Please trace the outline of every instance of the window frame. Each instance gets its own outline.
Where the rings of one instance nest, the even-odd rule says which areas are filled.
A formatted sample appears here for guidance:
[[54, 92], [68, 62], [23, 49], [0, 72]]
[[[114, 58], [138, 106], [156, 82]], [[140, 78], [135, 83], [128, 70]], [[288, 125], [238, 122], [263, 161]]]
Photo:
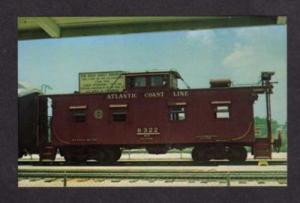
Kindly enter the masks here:
[[[168, 120], [171, 122], [183, 122], [187, 120], [187, 106], [186, 102], [174, 102], [176, 103], [170, 102], [168, 105]], [[184, 117], [184, 119], [180, 119], [180, 114], [183, 113]], [[178, 108], [181, 110], [176, 109], [174, 108]], [[175, 118], [177, 119], [174, 119]]]
[[[113, 123], [124, 123], [128, 121], [128, 105], [126, 104], [111, 104], [109, 105], [110, 111], [110, 115], [111, 119], [109, 120]], [[114, 117], [115, 119], [114, 115], [125, 115], [125, 120], [115, 120]]]
[[[164, 75], [154, 75], [150, 76], [150, 87], [155, 87], [153, 88], [161, 87], [165, 87], [167, 85], [167, 81]], [[158, 85], [153, 85], [153, 79], [155, 78], [159, 78], [157, 77], [161, 78], [161, 83]], [[165, 85], [164, 83], [165, 81]]]
[[[145, 76], [136, 76], [134, 77], [133, 78], [133, 88], [143, 88], [147, 87], [147, 77]], [[142, 86], [137, 86], [136, 83], [136, 79], [138, 78], [143, 78], [144, 80], [144, 85]]]
[[[231, 112], [232, 105], [232, 101], [230, 100], [214, 100], [210, 102], [212, 106], [212, 109], [214, 114], [214, 118], [217, 120], [228, 120], [232, 118], [232, 110]], [[218, 113], [222, 113], [223, 112], [228, 113], [228, 117], [218, 117], [217, 115]], [[227, 107], [227, 111], [226, 109], [224, 110], [225, 109], [221, 110], [218, 110], [218, 107], [225, 107], [223, 106]]]
[[218, 119], [230, 119], [230, 113], [229, 106], [227, 105], [217, 105], [215, 108], [215, 118]]
[[87, 119], [87, 105], [72, 105], [74, 106], [69, 106], [69, 110], [72, 118], [73, 123], [86, 123]]
[[178, 89], [178, 80], [175, 76], [174, 74], [170, 74], [169, 81], [169, 85], [171, 89]]

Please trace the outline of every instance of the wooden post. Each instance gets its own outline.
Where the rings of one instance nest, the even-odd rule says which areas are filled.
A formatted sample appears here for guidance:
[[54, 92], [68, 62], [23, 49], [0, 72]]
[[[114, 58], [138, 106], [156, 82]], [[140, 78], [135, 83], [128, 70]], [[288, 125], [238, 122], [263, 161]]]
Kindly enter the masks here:
[[67, 187], [67, 178], [66, 171], [64, 171], [64, 177], [63, 184], [64, 182], [64, 187]]
[[230, 186], [230, 172], [227, 172], [227, 178], [226, 176], [227, 182], [227, 186]]

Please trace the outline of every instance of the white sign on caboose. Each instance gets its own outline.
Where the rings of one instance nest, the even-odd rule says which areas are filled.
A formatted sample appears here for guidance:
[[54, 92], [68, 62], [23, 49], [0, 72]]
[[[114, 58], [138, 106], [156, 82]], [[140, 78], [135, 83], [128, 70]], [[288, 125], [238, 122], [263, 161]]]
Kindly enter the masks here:
[[79, 92], [82, 93], [96, 93], [115, 92], [120, 92], [124, 90], [125, 86], [125, 76], [124, 76], [122, 71], [111, 71], [109, 72], [91, 72], [79, 73]]

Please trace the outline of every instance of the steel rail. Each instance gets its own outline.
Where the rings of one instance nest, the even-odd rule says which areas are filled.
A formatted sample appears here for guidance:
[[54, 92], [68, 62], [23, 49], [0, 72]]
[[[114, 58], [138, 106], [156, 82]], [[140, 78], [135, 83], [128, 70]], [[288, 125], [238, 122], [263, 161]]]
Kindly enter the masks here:
[[[258, 165], [259, 161], [255, 160], [247, 161], [243, 163], [232, 163], [225, 161], [212, 161], [208, 163], [197, 163], [190, 161], [145, 161], [141, 160], [131, 161], [121, 161], [114, 163], [99, 163], [95, 162], [77, 163], [68, 163], [64, 161], [44, 162], [27, 160], [25, 161], [18, 161], [18, 165], [20, 166], [24, 165], [45, 166], [209, 166], [228, 165], [232, 166], [237, 165], [237, 166], [250, 165]], [[267, 161], [268, 165], [287, 165], [287, 161], [285, 160], [270, 160], [272, 161]]]
[[146, 179], [150, 178], [171, 179], [169, 178], [182, 179], [196, 179], [200, 178], [211, 179], [222, 179], [230, 177], [232, 179], [255, 179], [253, 180], [262, 179], [270, 179], [274, 180], [281, 179], [287, 179], [287, 171], [223, 171], [201, 172], [169, 172], [151, 171], [147, 172], [143, 171], [139, 172], [120, 172], [98, 171], [100, 172], [92, 171], [79, 171], [57, 170], [53, 171], [47, 170], [42, 171], [28, 170], [18, 170], [18, 177], [31, 178], [61, 178], [65, 177], [70, 178], [121, 178], [125, 179], [134, 178]]

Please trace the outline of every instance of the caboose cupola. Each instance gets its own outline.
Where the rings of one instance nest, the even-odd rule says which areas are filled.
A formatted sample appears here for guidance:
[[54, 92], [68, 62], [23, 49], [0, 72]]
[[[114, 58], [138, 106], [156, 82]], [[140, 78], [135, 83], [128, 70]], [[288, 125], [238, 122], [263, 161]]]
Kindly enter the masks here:
[[158, 72], [151, 72], [131, 73], [127, 73], [126, 76], [126, 88], [127, 90], [140, 89], [176, 89], [178, 88], [177, 79], [180, 79], [181, 77], [179, 73], [175, 71], [160, 71]]

